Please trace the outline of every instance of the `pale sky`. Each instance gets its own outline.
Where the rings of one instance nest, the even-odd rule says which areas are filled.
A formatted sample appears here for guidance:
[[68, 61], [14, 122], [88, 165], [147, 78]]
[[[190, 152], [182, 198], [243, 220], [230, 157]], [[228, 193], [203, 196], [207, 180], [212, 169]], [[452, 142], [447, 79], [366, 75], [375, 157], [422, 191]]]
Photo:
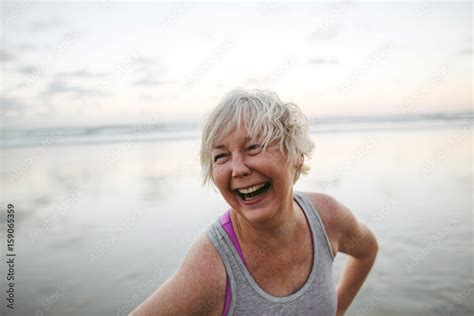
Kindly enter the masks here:
[[239, 3], [163, 3], [150, 1], [141, 3], [109, 1], [57, 3], [12, 1], [2, 3], [2, 25], [0, 59], [2, 70], [1, 114], [3, 127], [64, 126], [147, 122], [153, 117], [165, 120], [198, 120], [229, 90], [236, 87], [273, 89], [284, 100], [297, 103], [308, 116], [363, 115], [472, 111], [472, 65], [473, 57], [472, 24], [473, 7], [471, 2], [385, 2], [285, 3], [272, 1]]

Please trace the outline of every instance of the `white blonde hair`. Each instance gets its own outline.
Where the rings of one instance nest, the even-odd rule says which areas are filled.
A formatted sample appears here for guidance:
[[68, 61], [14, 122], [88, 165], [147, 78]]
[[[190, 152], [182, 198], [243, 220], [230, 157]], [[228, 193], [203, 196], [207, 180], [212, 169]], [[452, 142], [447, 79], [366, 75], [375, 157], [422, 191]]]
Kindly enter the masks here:
[[[314, 145], [309, 136], [308, 129], [308, 119], [294, 103], [283, 103], [275, 92], [262, 90], [245, 90], [237, 89], [229, 92], [207, 116], [204, 123], [201, 140], [200, 159], [202, 170], [203, 184], [208, 184], [212, 179], [212, 166], [211, 149], [216, 143], [229, 135], [234, 130], [240, 127], [242, 123], [251, 139], [260, 139], [264, 151], [269, 144], [278, 144], [280, 149], [287, 157], [290, 166], [295, 166], [297, 172], [295, 182], [301, 173], [307, 174], [309, 167], [303, 162], [311, 157]], [[300, 165], [296, 165], [298, 161], [302, 161]]]

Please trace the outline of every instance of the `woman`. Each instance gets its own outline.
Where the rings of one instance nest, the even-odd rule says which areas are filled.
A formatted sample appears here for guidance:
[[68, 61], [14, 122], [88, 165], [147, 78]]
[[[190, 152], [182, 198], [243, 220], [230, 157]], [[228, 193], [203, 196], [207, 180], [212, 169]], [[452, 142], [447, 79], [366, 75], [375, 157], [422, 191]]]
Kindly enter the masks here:
[[[193, 245], [176, 273], [139, 307], [131, 315], [343, 315], [362, 285], [374, 262], [378, 248], [376, 240], [371, 231], [357, 220], [347, 208], [328, 195], [308, 192], [293, 192], [293, 185], [308, 168], [304, 163], [310, 156], [314, 146], [309, 138], [307, 119], [296, 105], [284, 103], [274, 93], [256, 90], [252, 91], [235, 90], [229, 93], [210, 114], [203, 129], [200, 157], [205, 183], [212, 181], [230, 207]], [[339, 251], [350, 256], [336, 289], [332, 280], [332, 265], [334, 257]]]

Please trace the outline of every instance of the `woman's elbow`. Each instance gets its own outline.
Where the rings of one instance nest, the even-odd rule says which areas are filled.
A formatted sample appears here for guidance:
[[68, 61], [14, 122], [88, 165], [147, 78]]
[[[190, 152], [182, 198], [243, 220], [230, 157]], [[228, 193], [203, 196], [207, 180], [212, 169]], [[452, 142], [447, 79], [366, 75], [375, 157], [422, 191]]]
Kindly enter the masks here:
[[377, 239], [373, 233], [373, 232], [369, 230], [369, 240], [367, 249], [368, 249], [367, 253], [367, 257], [375, 261], [376, 258], [378, 253], [379, 247], [379, 245]]

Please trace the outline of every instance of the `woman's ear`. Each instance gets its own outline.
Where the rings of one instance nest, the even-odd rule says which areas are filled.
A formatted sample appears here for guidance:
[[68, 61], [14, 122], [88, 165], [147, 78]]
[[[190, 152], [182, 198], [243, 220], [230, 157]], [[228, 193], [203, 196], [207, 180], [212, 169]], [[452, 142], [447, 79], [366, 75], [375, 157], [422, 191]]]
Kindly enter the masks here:
[[294, 164], [295, 172], [295, 178], [294, 182], [296, 182], [298, 179], [301, 173], [304, 162], [304, 158], [303, 154], [300, 154], [296, 161], [295, 166]]
[[301, 170], [304, 162], [304, 158], [303, 154], [300, 154], [296, 161], [296, 162], [295, 166], [296, 170]]

